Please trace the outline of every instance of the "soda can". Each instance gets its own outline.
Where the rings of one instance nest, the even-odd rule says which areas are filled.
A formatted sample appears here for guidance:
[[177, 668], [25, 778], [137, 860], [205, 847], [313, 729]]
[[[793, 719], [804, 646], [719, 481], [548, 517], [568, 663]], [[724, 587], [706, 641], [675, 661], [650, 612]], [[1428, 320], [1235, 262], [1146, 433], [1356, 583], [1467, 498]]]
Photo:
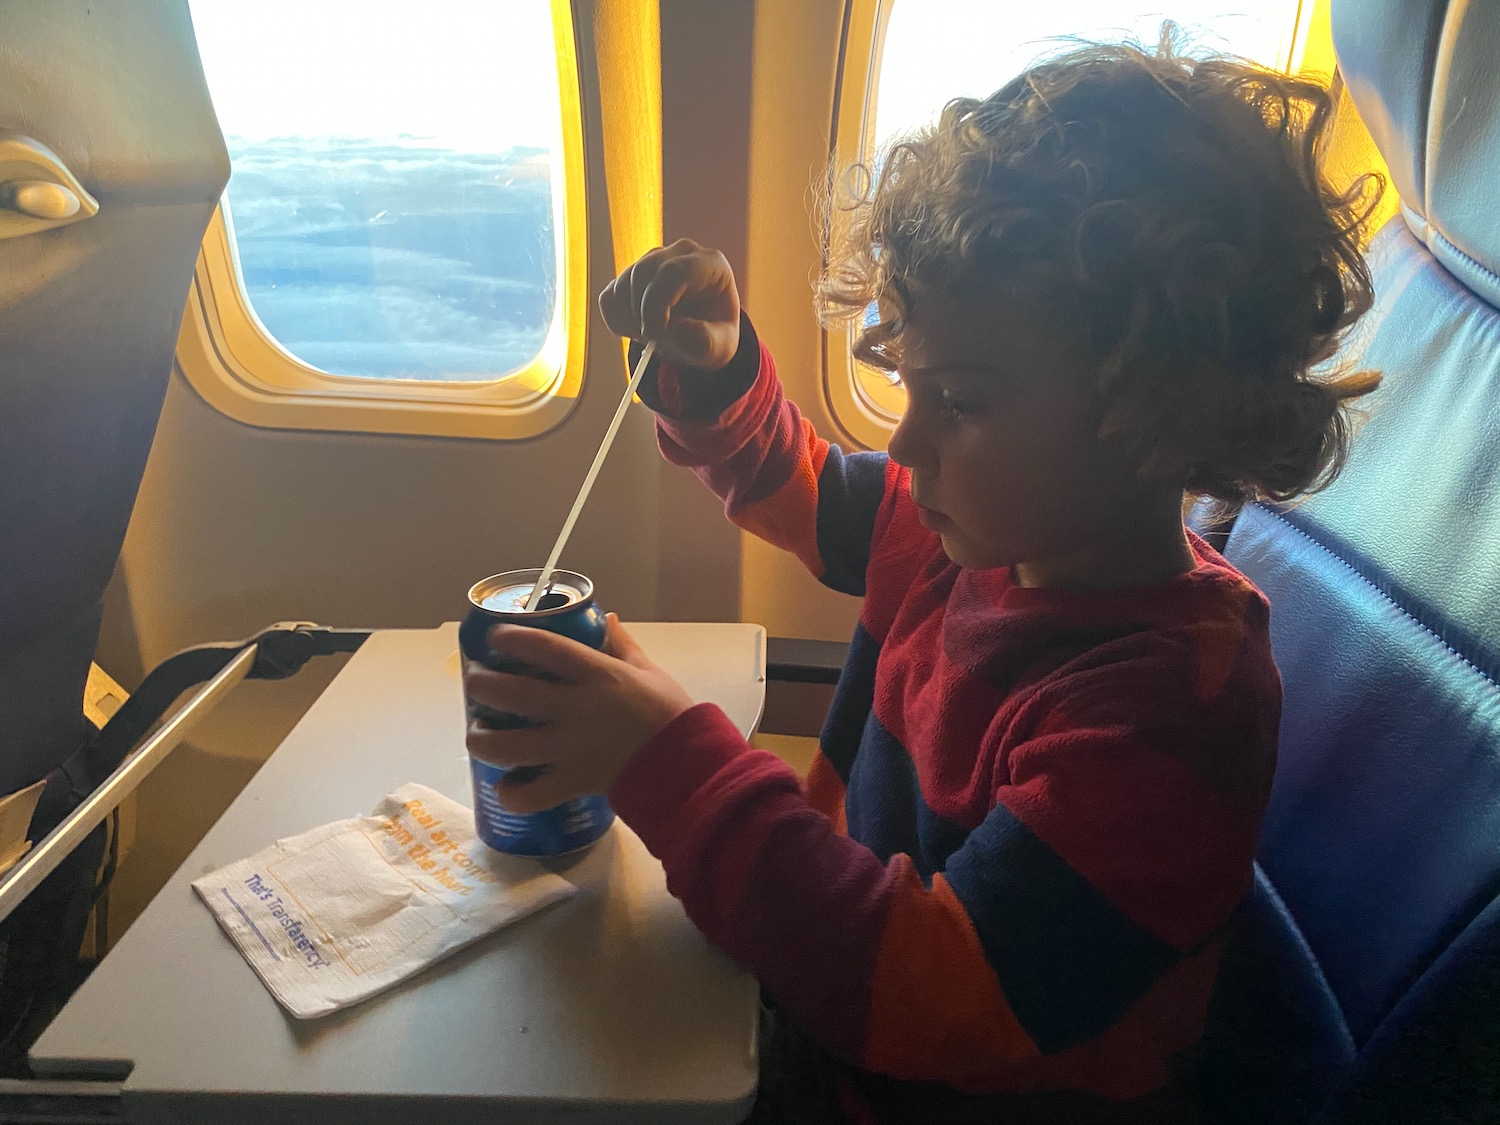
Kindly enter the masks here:
[[[524, 608], [540, 575], [540, 568], [505, 572], [481, 580], [469, 589], [470, 608], [458, 632], [463, 656], [494, 669], [515, 674], [547, 675], [522, 663], [499, 656], [489, 648], [488, 631], [496, 622], [550, 630], [597, 649], [603, 645], [608, 624], [594, 601], [592, 580], [577, 573], [554, 569], [549, 582], [550, 588], [534, 612]], [[504, 778], [526, 781], [539, 776], [545, 767], [504, 768], [470, 756], [477, 835], [489, 846], [504, 853], [531, 856], [555, 856], [589, 847], [608, 830], [616, 816], [603, 795], [577, 798], [544, 812], [526, 815], [511, 813], [499, 803], [495, 785]], [[467, 716], [494, 730], [520, 729], [533, 724], [526, 717], [498, 711], [466, 698]]]

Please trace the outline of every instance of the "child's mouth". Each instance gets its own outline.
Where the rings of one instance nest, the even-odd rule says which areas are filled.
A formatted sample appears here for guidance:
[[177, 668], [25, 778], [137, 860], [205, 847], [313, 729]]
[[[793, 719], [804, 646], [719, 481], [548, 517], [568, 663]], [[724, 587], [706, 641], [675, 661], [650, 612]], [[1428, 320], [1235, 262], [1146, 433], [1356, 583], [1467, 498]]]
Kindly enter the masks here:
[[938, 533], [951, 526], [951, 521], [944, 515], [922, 505], [917, 504], [919, 520], [926, 529]]

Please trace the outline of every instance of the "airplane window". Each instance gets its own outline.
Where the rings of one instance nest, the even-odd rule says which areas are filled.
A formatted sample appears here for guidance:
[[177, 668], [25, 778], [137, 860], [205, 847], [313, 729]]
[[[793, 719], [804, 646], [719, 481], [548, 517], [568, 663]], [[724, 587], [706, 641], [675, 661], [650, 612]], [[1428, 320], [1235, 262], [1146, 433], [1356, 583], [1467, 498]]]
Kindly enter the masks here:
[[[1299, 0], [1175, 0], [1169, 5], [1138, 6], [1127, 0], [1062, 0], [1036, 5], [998, 4], [988, 0], [884, 0], [884, 35], [876, 40], [874, 99], [867, 99], [866, 113], [873, 109], [873, 120], [865, 120], [863, 142], [867, 154], [883, 150], [896, 136], [931, 123], [948, 100], [961, 96], [985, 97], [1037, 59], [1082, 40], [1155, 42], [1165, 18], [1177, 23], [1192, 45], [1238, 55], [1281, 69], [1289, 67], [1298, 22]], [[905, 392], [883, 372], [850, 362], [866, 412], [894, 420], [904, 408]]]
[[192, 0], [192, 14], [204, 69], [233, 166], [225, 207], [243, 293], [265, 333], [304, 365], [330, 375], [366, 380], [495, 381], [531, 365], [558, 330], [564, 176], [558, 61], [552, 0], [362, 0]]
[[896, 0], [891, 6], [878, 77], [874, 135], [877, 150], [898, 134], [932, 122], [948, 99], [960, 96], [985, 97], [1043, 55], [1071, 45], [1069, 40], [1119, 41], [1129, 39], [1154, 44], [1164, 19], [1175, 21], [1193, 45], [1247, 57], [1268, 66], [1285, 67], [1298, 10], [1298, 0], [1174, 0], [1168, 5], [1137, 6], [1120, 0], [1065, 0], [1043, 5], [999, 5], [990, 0]]

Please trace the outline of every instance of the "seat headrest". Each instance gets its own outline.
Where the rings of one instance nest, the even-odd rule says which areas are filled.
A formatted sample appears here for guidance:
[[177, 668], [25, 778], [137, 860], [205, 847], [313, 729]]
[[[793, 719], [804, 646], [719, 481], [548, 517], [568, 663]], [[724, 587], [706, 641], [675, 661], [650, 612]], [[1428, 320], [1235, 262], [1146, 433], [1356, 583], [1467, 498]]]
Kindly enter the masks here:
[[1500, 200], [1500, 75], [1495, 60], [1500, 57], [1500, 4], [1490, 0], [1332, 0], [1332, 29], [1341, 73], [1371, 135], [1387, 163], [1409, 226], [1445, 267], [1487, 302], [1500, 308], [1500, 223], [1495, 216]]

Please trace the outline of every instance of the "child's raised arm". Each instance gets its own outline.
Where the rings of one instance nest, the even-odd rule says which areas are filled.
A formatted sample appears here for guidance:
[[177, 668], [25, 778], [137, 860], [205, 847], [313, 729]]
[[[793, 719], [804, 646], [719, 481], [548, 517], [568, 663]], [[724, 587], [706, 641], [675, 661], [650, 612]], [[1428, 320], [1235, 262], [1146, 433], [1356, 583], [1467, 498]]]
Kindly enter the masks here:
[[727, 516], [738, 526], [796, 555], [815, 576], [834, 589], [862, 596], [870, 546], [881, 508], [897, 489], [898, 473], [884, 453], [845, 454], [819, 437], [783, 393], [773, 362], [742, 312], [732, 270], [721, 253], [684, 239], [643, 256], [600, 293], [600, 308], [609, 330], [639, 342], [655, 340], [658, 358], [640, 387], [641, 398], [658, 414], [659, 445], [668, 461], [691, 468], [724, 501]]

